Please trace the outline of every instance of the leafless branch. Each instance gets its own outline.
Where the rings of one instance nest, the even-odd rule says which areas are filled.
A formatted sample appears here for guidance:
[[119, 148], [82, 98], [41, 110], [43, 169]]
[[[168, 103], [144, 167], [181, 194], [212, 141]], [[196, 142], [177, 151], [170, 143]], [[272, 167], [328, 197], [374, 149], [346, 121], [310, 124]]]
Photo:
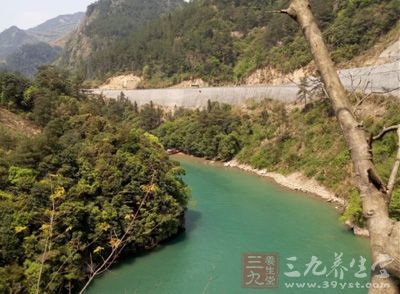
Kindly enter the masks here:
[[391, 199], [396, 183], [398, 172], [400, 165], [400, 123], [399, 125], [395, 125], [388, 127], [384, 127], [382, 131], [377, 135], [373, 137], [371, 143], [382, 138], [388, 133], [393, 131], [397, 131], [398, 141], [398, 151], [392, 169], [389, 179], [387, 187], [387, 194], [388, 204], [390, 204]]
[[52, 244], [52, 240], [53, 230], [56, 213], [56, 205], [55, 201], [56, 201], [53, 196], [54, 190], [53, 185], [52, 187], [51, 205], [50, 221], [48, 230], [43, 251], [40, 262], [40, 266], [36, 287], [36, 294], [40, 294], [40, 286], [45, 262], [47, 253], [51, 250]]
[[98, 238], [97, 238], [82, 248], [79, 248], [79, 243], [76, 249], [70, 253], [64, 261], [57, 270], [53, 274], [53, 276], [49, 283], [48, 281], [46, 288], [44, 289], [48, 289], [48, 288], [55, 279], [57, 275], [55, 275], [61, 272], [61, 271], [67, 263], [75, 254], [76, 253], [80, 250], [81, 250], [85, 249], [89, 247], [96, 242]]
[[366, 100], [375, 93], [371, 92], [360, 99], [358, 101], [354, 108], [354, 112], [356, 112], [358, 109], [365, 101]]
[[[80, 291], [79, 294], [83, 294], [91, 283], [95, 277], [107, 270], [111, 265], [116, 258], [120, 251], [120, 247], [123, 245], [131, 231], [136, 220], [139, 214], [141, 209], [146, 202], [148, 197], [151, 193], [151, 187], [146, 192], [143, 198], [132, 219], [129, 223], [124, 233], [114, 246], [111, 252], [101, 265], [91, 274], [88, 280], [84, 286]], [[153, 174], [150, 182], [150, 186], [152, 186], [154, 182], [154, 174]]]
[[372, 138], [373, 140], [373, 141], [381, 139], [383, 136], [389, 132], [398, 130], [400, 127], [400, 123], [399, 125], [395, 125], [388, 127], [384, 127], [382, 131], [377, 135]]
[[398, 141], [398, 151], [396, 156], [395, 161], [392, 168], [391, 174], [389, 178], [388, 187], [388, 200], [390, 204], [391, 199], [396, 183], [398, 172], [400, 165], [400, 124], [397, 129]]
[[270, 10], [265, 12], [268, 13], [277, 13], [284, 14], [288, 14], [287, 10], [285, 9], [281, 9], [283, 10]]
[[379, 94], [388, 94], [392, 92], [396, 91], [400, 89], [400, 87], [395, 88], [391, 89], [383, 88], [383, 91], [374, 91], [370, 93]]

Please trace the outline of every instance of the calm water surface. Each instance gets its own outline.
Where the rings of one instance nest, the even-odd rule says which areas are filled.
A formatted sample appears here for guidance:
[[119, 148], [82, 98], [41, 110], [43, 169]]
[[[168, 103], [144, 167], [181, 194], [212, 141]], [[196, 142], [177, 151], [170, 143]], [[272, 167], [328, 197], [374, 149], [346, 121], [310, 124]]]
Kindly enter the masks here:
[[[338, 220], [338, 215], [331, 206], [318, 200], [281, 189], [264, 179], [238, 170], [209, 165], [200, 161], [180, 156], [176, 157], [188, 172], [184, 179], [192, 189], [193, 198], [191, 207], [187, 213], [186, 227], [187, 231], [172, 241], [151, 252], [128, 260], [115, 267], [109, 272], [96, 280], [88, 292], [92, 294], [137, 293], [143, 294], [160, 293], [164, 294], [211, 293], [215, 294], [248, 293], [367, 293], [366, 289], [339, 289], [339, 286], [324, 289], [323, 281], [343, 283], [366, 283], [368, 279], [355, 278], [354, 275], [358, 270], [360, 255], [367, 258], [366, 268], [369, 266], [369, 249], [367, 240], [355, 237], [344, 229]], [[279, 253], [279, 287], [275, 289], [242, 289], [242, 253], [269, 253]], [[339, 280], [340, 266], [337, 272], [338, 278], [334, 279], [334, 271], [328, 276], [314, 276], [311, 270], [305, 278], [304, 273], [312, 256], [316, 256], [322, 263], [315, 271], [322, 271], [325, 265], [328, 273], [334, 264], [335, 252], [343, 255], [343, 280]], [[285, 283], [317, 282], [316, 289], [299, 289], [287, 288]], [[284, 274], [295, 270], [301, 273], [301, 278], [289, 278]], [[287, 261], [291, 257], [296, 257], [297, 261]], [[350, 267], [353, 257], [357, 263]], [[293, 264], [293, 269], [289, 270], [288, 263]]]

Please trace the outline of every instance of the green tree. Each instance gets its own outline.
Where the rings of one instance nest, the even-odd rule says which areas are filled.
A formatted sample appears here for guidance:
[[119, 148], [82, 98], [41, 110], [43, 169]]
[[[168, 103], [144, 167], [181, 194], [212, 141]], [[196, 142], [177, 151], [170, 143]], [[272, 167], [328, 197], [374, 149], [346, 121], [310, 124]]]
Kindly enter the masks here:
[[56, 67], [51, 65], [46, 65], [38, 68], [38, 71], [35, 77], [35, 82], [40, 88], [44, 88], [54, 92], [58, 94], [63, 94], [67, 95], [71, 94], [71, 83], [70, 78], [67, 72]]
[[12, 110], [18, 109], [25, 110], [29, 110], [31, 105], [25, 101], [24, 96], [24, 92], [31, 84], [29, 80], [21, 76], [16, 74], [4, 73], [0, 73], [0, 104], [5, 106]]

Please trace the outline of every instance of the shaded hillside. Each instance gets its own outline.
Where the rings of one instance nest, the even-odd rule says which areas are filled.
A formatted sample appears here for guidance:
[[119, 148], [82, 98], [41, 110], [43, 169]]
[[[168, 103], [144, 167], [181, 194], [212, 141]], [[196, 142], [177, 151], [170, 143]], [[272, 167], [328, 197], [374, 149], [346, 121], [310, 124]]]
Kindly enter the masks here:
[[50, 43], [58, 40], [64, 37], [73, 31], [77, 28], [84, 17], [86, 13], [80, 12], [68, 15], [62, 15], [55, 18], [49, 20], [33, 28], [26, 30], [27, 33], [33, 36], [38, 40], [43, 42]]
[[39, 42], [41, 43], [29, 44], [24, 45], [16, 50], [17, 51], [10, 55], [6, 59], [7, 69], [14, 72], [18, 72], [26, 76], [31, 77], [35, 75], [39, 66], [52, 63], [58, 56], [60, 52], [60, 48], [53, 47], [43, 42]]
[[20, 47], [26, 44], [31, 44], [39, 42], [36, 38], [28, 34], [24, 31], [15, 26], [13, 26], [8, 29], [0, 33], [0, 60], [4, 60], [7, 56], [13, 53]]
[[[165, 16], [142, 29], [127, 35], [125, 28], [119, 37], [95, 50], [86, 51], [84, 67], [78, 69], [89, 79], [102, 79], [117, 72], [133, 72], [138, 75], [143, 75], [150, 87], [162, 84], [172, 84], [188, 78], [201, 78], [214, 84], [229, 82], [240, 82], [257, 68], [270, 66], [284, 72], [288, 72], [308, 64], [311, 60], [306, 43], [294, 22], [284, 15], [270, 13], [267, 11], [288, 7], [289, 0], [268, 1], [253, 0], [248, 1], [195, 0], [180, 9]], [[383, 35], [396, 25], [400, 11], [397, 0], [357, 0], [353, 1], [341, 0], [312, 0], [312, 8], [318, 19], [334, 58], [338, 62], [349, 60], [372, 46]], [[89, 26], [84, 36], [86, 47], [79, 43], [71, 44], [70, 50], [84, 52], [100, 33]], [[117, 19], [119, 14], [117, 10], [105, 20], [96, 16], [91, 9], [89, 14], [101, 32], [111, 20]], [[64, 65], [80, 59], [69, 53], [69, 59], [64, 60]]]
[[[123, 0], [119, 1], [111, 0], [101, 0], [87, 7], [86, 18], [76, 34], [74, 34], [68, 42], [60, 60], [60, 64], [65, 65], [76, 65], [93, 54], [101, 51], [105, 48], [109, 48], [112, 43], [122, 40], [128, 36], [133, 32], [138, 30], [149, 22], [158, 18], [163, 14], [174, 9], [183, 4], [183, 0], [150, 0], [146, 1], [138, 0]], [[109, 62], [104, 59], [104, 63]]]
[[18, 72], [31, 78], [36, 72], [38, 66], [51, 63], [59, 56], [60, 50], [58, 47], [66, 43], [61, 40], [77, 28], [85, 13], [80, 12], [75, 14], [59, 16], [26, 31], [20, 29], [14, 26], [6, 30], [0, 34], [0, 71], [6, 71]]

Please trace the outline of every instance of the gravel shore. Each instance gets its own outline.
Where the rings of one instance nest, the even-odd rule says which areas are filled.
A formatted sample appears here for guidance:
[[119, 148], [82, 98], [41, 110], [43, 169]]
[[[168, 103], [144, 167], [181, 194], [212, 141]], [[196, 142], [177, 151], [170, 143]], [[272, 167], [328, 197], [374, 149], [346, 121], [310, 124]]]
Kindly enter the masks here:
[[315, 179], [310, 179], [304, 176], [302, 173], [298, 172], [293, 173], [287, 176], [278, 173], [270, 172], [264, 169], [262, 170], [256, 169], [248, 165], [239, 163], [237, 160], [233, 160], [224, 164], [227, 167], [233, 167], [237, 168], [263, 176], [271, 178], [276, 182], [281, 185], [290, 189], [307, 193], [313, 194], [329, 202], [338, 204], [342, 206], [346, 204], [344, 200], [334, 195], [335, 194], [319, 184]]

